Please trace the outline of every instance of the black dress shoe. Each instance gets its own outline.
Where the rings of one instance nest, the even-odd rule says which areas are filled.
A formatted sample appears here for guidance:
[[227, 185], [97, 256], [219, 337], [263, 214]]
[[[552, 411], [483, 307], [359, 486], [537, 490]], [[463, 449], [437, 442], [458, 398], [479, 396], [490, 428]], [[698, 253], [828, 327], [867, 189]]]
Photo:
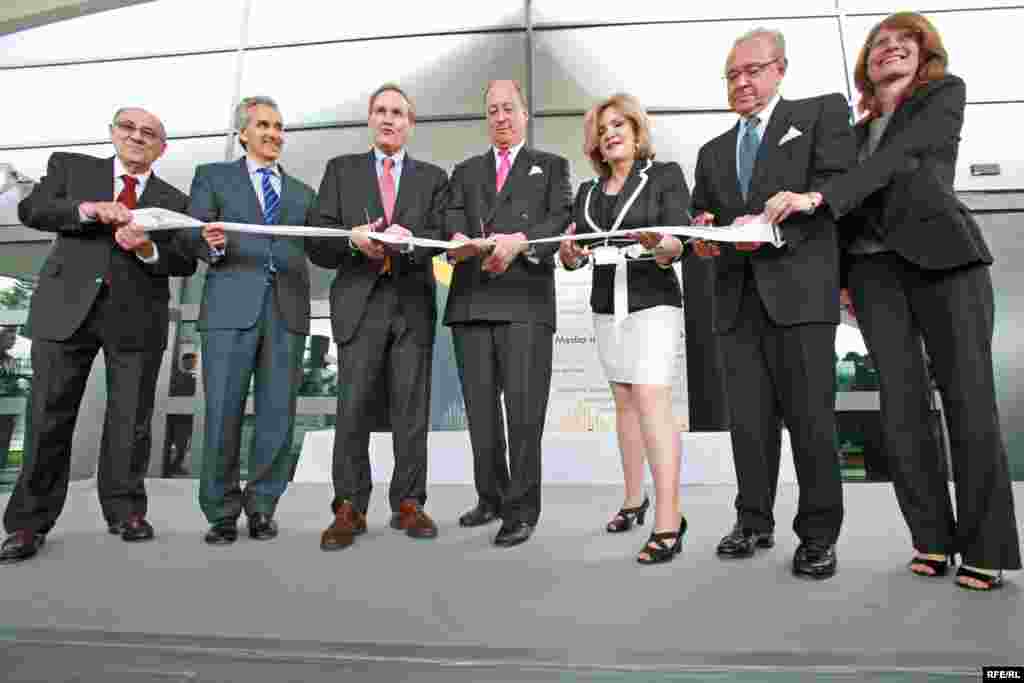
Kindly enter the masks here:
[[489, 506], [479, 502], [474, 508], [460, 516], [459, 521], [459, 525], [463, 527], [473, 527], [485, 525], [499, 519], [498, 514]]
[[494, 540], [494, 545], [502, 547], [511, 547], [522, 543], [529, 539], [534, 529], [533, 525], [523, 522], [504, 522]]
[[9, 535], [0, 548], [0, 564], [12, 564], [29, 559], [36, 554], [45, 541], [45, 534], [22, 530]]
[[121, 531], [121, 539], [127, 542], [137, 542], [150, 540], [154, 538], [154, 530], [150, 523], [140, 514], [133, 514], [129, 519], [120, 525]]
[[278, 528], [277, 524], [270, 515], [263, 513], [254, 513], [248, 517], [248, 531], [249, 537], [258, 540], [270, 540], [274, 538], [278, 535]]
[[837, 558], [834, 545], [818, 541], [808, 541], [800, 544], [795, 552], [793, 559], [793, 571], [795, 575], [808, 577], [816, 579], [826, 579], [831, 577], [835, 574], [837, 566]]
[[718, 556], [726, 558], [747, 558], [753, 556], [757, 548], [770, 548], [774, 546], [774, 538], [772, 532], [758, 532], [744, 528], [737, 523], [729, 534], [722, 538], [716, 549]]
[[213, 525], [209, 530], [204, 537], [204, 542], [211, 545], [227, 545], [235, 542], [238, 537], [237, 524], [233, 521], [228, 522], [223, 522]]

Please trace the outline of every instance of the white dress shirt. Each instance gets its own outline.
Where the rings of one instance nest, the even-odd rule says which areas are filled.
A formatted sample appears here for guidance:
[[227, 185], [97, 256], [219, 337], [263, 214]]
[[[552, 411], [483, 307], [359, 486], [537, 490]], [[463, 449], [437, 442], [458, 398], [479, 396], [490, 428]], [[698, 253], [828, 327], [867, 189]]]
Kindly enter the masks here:
[[[142, 196], [146, 185], [152, 175], [151, 168], [142, 174], [136, 174], [128, 173], [119, 157], [115, 156], [113, 170], [113, 196], [115, 201], [124, 188], [125, 184], [122, 175], [132, 175], [137, 181], [135, 192], [137, 201]], [[159, 252], [156, 243], [152, 241], [153, 253], [148, 259], [136, 253], [137, 257], [143, 262], [149, 264], [156, 263], [159, 259]], [[94, 218], [86, 216], [79, 205], [79, 217], [81, 222], [86, 223], [95, 222]]]
[[[780, 95], [777, 93], [761, 111], [751, 115], [759, 117], [759, 122], [756, 128], [758, 133], [758, 139], [763, 140], [764, 134], [770, 121], [772, 115], [780, 99]], [[735, 158], [736, 160], [737, 176], [740, 176], [739, 161], [739, 152], [742, 141], [748, 129], [750, 121], [750, 117], [740, 117], [740, 126], [737, 137]]]

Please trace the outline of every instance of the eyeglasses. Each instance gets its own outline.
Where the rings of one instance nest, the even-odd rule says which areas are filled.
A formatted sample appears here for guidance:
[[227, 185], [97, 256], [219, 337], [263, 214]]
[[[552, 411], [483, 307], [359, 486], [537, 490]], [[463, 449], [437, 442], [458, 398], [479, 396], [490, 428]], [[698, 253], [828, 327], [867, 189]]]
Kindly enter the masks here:
[[766, 62], [751, 64], [740, 69], [732, 69], [726, 72], [724, 79], [730, 84], [735, 82], [739, 79], [740, 75], [745, 75], [751, 80], [759, 77], [769, 66], [778, 62], [781, 58], [776, 56], [776, 58]]
[[164, 139], [162, 135], [150, 128], [146, 127], [139, 127], [129, 121], [117, 121], [112, 125], [124, 134], [128, 136], [133, 136], [137, 133], [147, 143], [151, 144], [157, 141], [163, 141]]

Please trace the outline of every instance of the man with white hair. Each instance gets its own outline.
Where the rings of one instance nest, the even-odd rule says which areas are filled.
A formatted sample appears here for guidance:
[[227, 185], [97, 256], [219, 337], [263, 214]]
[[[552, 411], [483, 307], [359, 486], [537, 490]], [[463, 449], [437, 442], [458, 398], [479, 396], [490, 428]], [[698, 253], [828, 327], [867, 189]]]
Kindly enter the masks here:
[[[699, 256], [716, 258], [715, 328], [722, 348], [731, 418], [731, 436], [738, 487], [736, 524], [718, 545], [718, 556], [742, 559], [774, 544], [773, 510], [779, 466], [781, 425], [784, 421], [790, 434], [800, 495], [794, 530], [801, 541], [793, 559], [793, 573], [818, 579], [831, 577], [837, 569], [835, 547], [843, 516], [841, 480], [835, 446], [833, 353], [836, 327], [839, 321], [839, 272], [836, 224], [830, 216], [812, 204], [780, 227], [786, 244], [778, 248], [762, 243], [737, 243], [734, 247], [698, 242], [694, 249]], [[764, 211], [765, 201], [781, 190], [813, 191], [834, 175], [842, 173], [855, 162], [855, 146], [846, 99], [838, 93], [801, 100], [781, 99], [778, 90], [788, 67], [783, 36], [778, 31], [756, 29], [736, 40], [728, 55], [724, 73], [730, 107], [741, 117], [734, 127], [704, 145], [699, 152], [692, 198], [695, 213], [722, 226], [748, 220]]]
[[167, 339], [169, 290], [167, 277], [193, 275], [197, 261], [179, 248], [176, 234], [166, 231], [149, 238], [132, 221], [131, 208], [153, 207], [187, 212], [188, 197], [152, 173], [152, 165], [167, 150], [166, 133], [161, 119], [141, 107], [119, 108], [109, 129], [116, 156], [103, 159], [76, 153], [56, 152], [50, 157], [46, 174], [34, 191], [19, 204], [19, 218], [26, 226], [57, 234], [33, 295], [25, 335], [32, 339], [31, 356], [34, 375], [31, 405], [31, 429], [22, 469], [3, 518], [9, 536], [0, 550], [0, 563], [20, 562], [36, 554], [63, 508], [69, 482], [72, 438], [79, 408], [94, 359], [102, 348], [107, 370], [107, 405], [98, 464], [98, 494], [109, 531], [130, 542], [153, 539], [153, 528], [146, 519], [147, 499], [144, 484], [151, 448], [150, 424], [157, 378]]

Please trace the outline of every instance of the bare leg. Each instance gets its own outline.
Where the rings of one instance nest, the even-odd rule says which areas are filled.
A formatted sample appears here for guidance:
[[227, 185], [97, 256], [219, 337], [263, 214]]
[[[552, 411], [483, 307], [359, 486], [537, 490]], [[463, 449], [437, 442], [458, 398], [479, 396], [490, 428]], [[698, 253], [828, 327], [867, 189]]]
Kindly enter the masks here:
[[641, 429], [640, 417], [633, 403], [632, 385], [616, 383], [610, 383], [616, 406], [616, 427], [624, 478], [625, 490], [623, 508], [637, 507], [643, 503], [643, 481], [646, 445]]
[[[656, 533], [678, 531], [680, 520], [680, 488], [681, 443], [675, 425], [671, 401], [671, 387], [660, 385], [632, 385], [633, 404], [639, 417], [640, 424], [646, 447], [647, 458], [655, 485], [655, 529]], [[647, 553], [641, 552], [640, 559], [647, 559]]]

